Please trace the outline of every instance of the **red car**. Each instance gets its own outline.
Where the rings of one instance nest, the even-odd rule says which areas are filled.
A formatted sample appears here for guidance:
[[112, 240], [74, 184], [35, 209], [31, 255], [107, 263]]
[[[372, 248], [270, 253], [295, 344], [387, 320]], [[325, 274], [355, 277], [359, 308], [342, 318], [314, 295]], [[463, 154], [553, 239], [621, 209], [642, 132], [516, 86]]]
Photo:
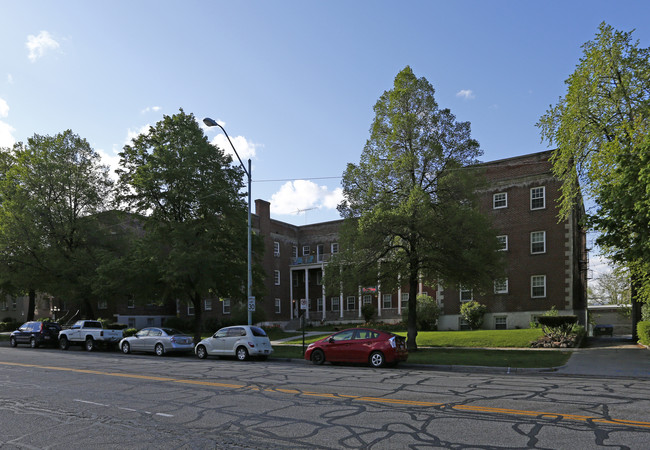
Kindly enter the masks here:
[[305, 358], [318, 366], [326, 361], [337, 362], [369, 363], [373, 367], [381, 367], [385, 365], [395, 365], [401, 361], [407, 361], [408, 355], [405, 339], [392, 333], [370, 329], [360, 328], [355, 328], [342, 331], [310, 344], [305, 353]]

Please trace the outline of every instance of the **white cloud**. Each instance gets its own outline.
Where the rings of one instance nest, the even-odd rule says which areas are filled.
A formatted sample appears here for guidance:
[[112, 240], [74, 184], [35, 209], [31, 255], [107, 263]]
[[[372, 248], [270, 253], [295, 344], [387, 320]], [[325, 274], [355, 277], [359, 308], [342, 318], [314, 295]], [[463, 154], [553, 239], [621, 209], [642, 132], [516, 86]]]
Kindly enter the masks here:
[[159, 106], [154, 106], [150, 107], [147, 107], [140, 112], [143, 114], [153, 111], [153, 112], [157, 112], [161, 110], [161, 107]]
[[456, 96], [462, 98], [466, 99], [465, 100], [473, 99], [476, 97], [475, 96], [472, 90], [467, 89], [463, 89], [456, 93]]
[[[16, 130], [12, 126], [0, 120], [0, 147], [9, 147], [13, 146], [16, 141], [12, 133]], [[0, 98], [0, 118], [4, 118], [8, 116], [9, 111], [9, 107], [7, 103], [4, 99]]]
[[272, 195], [271, 200], [271, 213], [281, 215], [296, 215], [308, 209], [334, 209], [343, 200], [343, 193], [341, 188], [337, 188], [331, 191], [325, 186], [320, 186], [313, 182], [308, 180], [297, 180], [283, 184], [279, 191]]
[[59, 48], [59, 43], [53, 39], [49, 32], [43, 30], [36, 36], [32, 35], [28, 35], [26, 46], [29, 50], [28, 57], [30, 61], [35, 62], [38, 58], [43, 57], [46, 51]]
[[117, 181], [117, 176], [114, 171], [119, 167], [119, 160], [120, 158], [117, 151], [115, 151], [111, 154], [103, 150], [100, 149], [96, 151], [100, 155], [102, 164], [109, 167], [109, 174], [111, 178], [115, 181]]
[[124, 143], [124, 145], [131, 145], [133, 139], [138, 137], [141, 134], [148, 135], [150, 130], [150, 124], [147, 124], [136, 130], [128, 129], [127, 133], [127, 137]]
[[13, 79], [13, 75], [11, 74], [7, 74], [7, 83], [9, 84], [13, 84], [14, 80]]
[[[256, 150], [259, 145], [248, 140], [243, 136], [231, 137], [230, 138], [240, 158], [244, 161], [248, 159], [254, 159], [256, 156]], [[230, 154], [233, 158], [233, 160], [237, 161], [237, 156], [233, 153], [232, 148], [225, 135], [220, 133], [214, 137], [211, 143], [222, 149], [226, 154]]]

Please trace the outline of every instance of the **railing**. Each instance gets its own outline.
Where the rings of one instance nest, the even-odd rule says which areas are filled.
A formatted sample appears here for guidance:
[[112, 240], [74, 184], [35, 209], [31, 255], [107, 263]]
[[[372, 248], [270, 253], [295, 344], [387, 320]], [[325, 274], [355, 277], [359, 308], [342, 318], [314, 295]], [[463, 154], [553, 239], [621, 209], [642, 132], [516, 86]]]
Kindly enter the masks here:
[[331, 257], [331, 253], [323, 253], [325, 254], [311, 255], [296, 257], [292, 257], [290, 260], [290, 264], [295, 266], [296, 265], [300, 265], [315, 264], [323, 262], [328, 262]]

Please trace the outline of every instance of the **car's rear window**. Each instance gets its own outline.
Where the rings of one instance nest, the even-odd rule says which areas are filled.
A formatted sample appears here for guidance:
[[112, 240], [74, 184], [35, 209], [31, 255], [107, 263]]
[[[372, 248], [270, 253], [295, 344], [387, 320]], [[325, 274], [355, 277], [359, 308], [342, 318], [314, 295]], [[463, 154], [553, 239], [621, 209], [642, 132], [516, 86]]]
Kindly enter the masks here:
[[261, 328], [253, 326], [251, 326], [250, 329], [254, 336], [261, 337], [266, 337], [267, 335], [265, 331]]

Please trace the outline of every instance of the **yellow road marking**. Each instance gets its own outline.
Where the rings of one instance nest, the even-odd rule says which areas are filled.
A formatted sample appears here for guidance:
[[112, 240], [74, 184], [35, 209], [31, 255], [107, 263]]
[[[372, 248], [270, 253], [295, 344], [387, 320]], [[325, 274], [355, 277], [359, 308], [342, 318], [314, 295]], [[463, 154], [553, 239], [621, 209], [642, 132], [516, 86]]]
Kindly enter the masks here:
[[278, 393], [335, 399], [350, 399], [354, 401], [380, 403], [409, 406], [440, 407], [446, 409], [486, 413], [537, 417], [615, 425], [622, 425], [646, 428], [650, 428], [650, 422], [618, 419], [607, 419], [591, 416], [534, 411], [471, 405], [448, 405], [443, 403], [378, 397], [356, 396], [356, 395], [302, 391], [295, 389], [273, 388], [261, 388], [256, 386], [241, 384], [223, 383], [207, 381], [181, 379], [102, 371], [51, 366], [42, 366], [31, 364], [7, 362], [0, 362], [0, 365], [14, 366], [99, 375], [111, 376], [145, 380], [154, 381], [164, 381], [184, 384], [256, 391], [274, 392]]

